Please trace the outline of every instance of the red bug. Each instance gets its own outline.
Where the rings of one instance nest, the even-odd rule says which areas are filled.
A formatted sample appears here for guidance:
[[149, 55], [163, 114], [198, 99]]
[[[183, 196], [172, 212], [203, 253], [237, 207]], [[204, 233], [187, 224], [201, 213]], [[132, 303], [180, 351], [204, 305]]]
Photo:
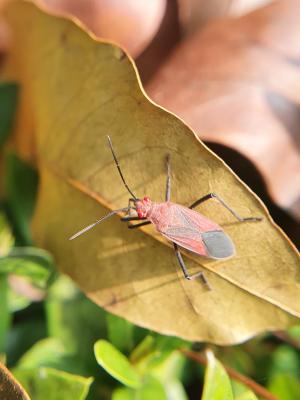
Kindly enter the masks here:
[[[110, 137], [108, 136], [109, 145], [120, 176], [126, 188], [131, 195], [128, 207], [115, 210], [106, 215], [94, 223], [86, 227], [72, 236], [69, 240], [72, 240], [94, 227], [94, 226], [118, 212], [123, 212], [127, 211], [129, 214], [121, 218], [121, 221], [143, 220], [145, 221], [134, 225], [129, 224], [128, 228], [132, 229], [152, 223], [160, 233], [173, 243], [177, 258], [185, 278], [190, 280], [199, 277], [209, 286], [207, 281], [202, 271], [190, 276], [184, 262], [178, 247], [179, 246], [191, 251], [201, 256], [213, 259], [225, 259], [233, 256], [235, 252], [235, 246], [230, 238], [219, 225], [192, 209], [200, 204], [210, 199], [214, 198], [220, 202], [233, 216], [241, 222], [263, 220], [259, 217], [241, 217], [230, 207], [215, 193], [210, 193], [195, 201], [191, 206], [187, 207], [170, 202], [171, 187], [170, 156], [167, 156], [167, 177], [165, 202], [160, 203], [152, 202], [149, 197], [145, 197], [141, 200], [135, 196], [128, 186], [123, 175], [117, 158], [114, 151]], [[136, 210], [137, 216], [133, 216], [129, 213], [132, 209]]]

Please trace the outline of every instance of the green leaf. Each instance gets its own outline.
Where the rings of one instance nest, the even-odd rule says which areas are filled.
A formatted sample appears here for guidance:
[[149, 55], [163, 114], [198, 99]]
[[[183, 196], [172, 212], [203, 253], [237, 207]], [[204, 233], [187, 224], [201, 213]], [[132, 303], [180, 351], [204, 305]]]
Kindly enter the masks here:
[[150, 366], [151, 368], [151, 373], [155, 375], [159, 379], [167, 382], [175, 380], [180, 379], [182, 375], [184, 367], [186, 364], [186, 359], [180, 352], [176, 351], [169, 351], [167, 357], [160, 357], [159, 362], [152, 362]]
[[66, 354], [66, 350], [60, 340], [56, 338], [45, 338], [35, 343], [20, 359], [18, 363], [18, 367], [25, 368], [33, 368], [45, 366], [49, 367], [58, 368], [52, 364], [55, 363], [57, 359]]
[[0, 258], [0, 273], [20, 275], [28, 277], [32, 283], [41, 288], [45, 288], [50, 277], [53, 271], [53, 259], [49, 252], [45, 251], [45, 250], [33, 247], [14, 247], [6, 257]]
[[32, 300], [27, 297], [24, 296], [24, 295], [17, 293], [13, 290], [10, 290], [8, 295], [8, 299], [9, 309], [11, 313], [18, 312], [16, 311], [20, 311], [28, 307], [32, 302]]
[[[77, 355], [83, 361], [91, 376], [99, 372], [99, 368], [96, 362], [93, 350], [93, 345], [99, 337], [103, 337], [106, 333], [106, 328], [105, 311], [93, 303], [81, 293], [68, 277], [64, 276], [60, 276], [50, 288], [46, 301], [46, 311], [47, 327], [49, 335], [60, 339], [67, 350]], [[104, 370], [102, 375], [106, 376]]]
[[86, 378], [81, 376], [70, 374], [66, 372], [44, 367], [39, 368], [34, 368], [30, 369], [24, 368], [16, 368], [13, 373], [22, 384], [34, 400], [64, 400], [68, 399], [77, 400], [84, 400], [87, 396], [91, 384], [94, 378]]
[[268, 386], [269, 391], [276, 395], [280, 400], [300, 400], [300, 382], [295, 377], [287, 375], [288, 374], [277, 374], [272, 377]]
[[163, 386], [161, 382], [154, 377], [148, 376], [141, 387], [136, 389], [126, 388], [118, 388], [114, 391], [112, 396], [112, 400], [163, 400], [172, 399], [181, 400], [185, 400], [188, 398], [175, 397], [178, 392], [174, 393], [174, 397], [168, 397]]
[[183, 384], [178, 380], [173, 380], [169, 381], [166, 381], [164, 384], [163, 382], [165, 391], [167, 394], [167, 398], [169, 399], [184, 400], [188, 400], [188, 397], [185, 391]]
[[238, 400], [244, 399], [244, 395], [246, 400], [247, 399], [249, 398], [246, 396], [249, 396], [250, 400], [254, 399], [256, 400], [256, 398], [254, 394], [246, 385], [241, 383], [241, 382], [234, 380], [232, 380], [231, 383], [234, 396], [234, 400]]
[[129, 387], [122, 387], [114, 390], [112, 396], [112, 400], [137, 400], [136, 397], [136, 390], [128, 388]]
[[26, 318], [20, 321], [16, 321], [11, 327], [7, 336], [7, 341], [6, 352], [9, 365], [14, 365], [21, 356], [33, 346], [35, 342], [45, 337], [47, 333], [44, 321], [37, 318]]
[[6, 275], [0, 274], [0, 329], [0, 353], [5, 351], [7, 332], [9, 328], [11, 320], [11, 314], [9, 308], [8, 300], [9, 290], [7, 279]]
[[0, 257], [6, 256], [10, 251], [12, 247], [14, 244], [14, 238], [12, 234], [12, 232], [9, 226], [6, 218], [4, 214], [0, 212]]
[[32, 241], [30, 229], [30, 223], [34, 208], [37, 190], [38, 180], [38, 175], [35, 169], [12, 153], [6, 154], [5, 163], [5, 190], [9, 209], [19, 243], [23, 245], [31, 245]]
[[230, 380], [224, 368], [220, 362], [216, 359], [211, 351], [207, 351], [207, 356], [208, 364], [205, 373], [205, 377], [203, 393], [201, 400], [233, 400], [233, 395]]
[[151, 376], [148, 376], [145, 381], [141, 387], [137, 389], [136, 394], [136, 398], [139, 400], [167, 400], [167, 396], [163, 386], [161, 382], [157, 379]]
[[136, 347], [130, 355], [129, 359], [131, 363], [135, 366], [136, 370], [142, 375], [146, 374], [154, 366], [160, 362], [163, 362], [165, 354], [162, 353], [160, 349], [157, 348], [158, 344], [155, 338], [151, 335], [147, 335]]
[[300, 339], [300, 325], [296, 325], [296, 326], [290, 328], [288, 331], [289, 334], [296, 339]]
[[94, 346], [94, 350], [97, 362], [112, 376], [119, 381], [124, 384], [130, 387], [136, 388], [141, 386], [141, 378], [136, 371], [132, 366], [127, 358], [112, 345], [108, 342], [104, 340], [98, 340]]
[[111, 343], [117, 348], [121, 351], [128, 352], [132, 350], [134, 343], [133, 339], [134, 325], [128, 321], [122, 318], [107, 312], [106, 317], [108, 334], [108, 338]]
[[246, 391], [237, 397], [236, 398], [235, 400], [258, 400], [254, 393], [249, 390], [247, 391]]
[[130, 356], [130, 361], [136, 366], [139, 371], [143, 374], [148, 370], [153, 369], [159, 367], [169, 358], [173, 351], [179, 348], [187, 347], [187, 342], [179, 338], [164, 336], [157, 334], [153, 334], [151, 335], [147, 335], [138, 345], [133, 351]]
[[287, 345], [281, 345], [273, 352], [272, 357], [271, 375], [276, 375], [281, 373], [286, 374], [294, 375], [295, 377], [299, 376], [300, 366], [300, 360], [298, 352], [293, 348]]
[[17, 84], [12, 82], [0, 83], [0, 146], [2, 146], [7, 138], [12, 129], [13, 121], [16, 109], [17, 100], [18, 88]]
[[149, 357], [149, 355], [152, 355], [155, 350], [155, 339], [153, 335], [148, 335], [135, 347], [130, 356], [130, 361], [135, 364], [141, 363], [144, 359]]
[[164, 337], [160, 335], [147, 335], [144, 339], [133, 351], [130, 357], [131, 362], [135, 365], [136, 369], [143, 375], [147, 377], [151, 376], [161, 382], [165, 392], [170, 399], [187, 400], [187, 396], [181, 382], [178, 380], [182, 378], [183, 370], [186, 360], [178, 351], [174, 351], [174, 349], [182, 348], [185, 342], [180, 339], [169, 337]]
[[63, 370], [67, 372], [78, 374], [84, 374], [87, 372], [84, 368], [80, 359], [70, 352], [66, 348], [60, 339], [56, 338], [49, 337], [41, 340], [35, 343], [20, 359], [18, 363], [18, 368], [26, 368], [49, 367], [60, 370]]

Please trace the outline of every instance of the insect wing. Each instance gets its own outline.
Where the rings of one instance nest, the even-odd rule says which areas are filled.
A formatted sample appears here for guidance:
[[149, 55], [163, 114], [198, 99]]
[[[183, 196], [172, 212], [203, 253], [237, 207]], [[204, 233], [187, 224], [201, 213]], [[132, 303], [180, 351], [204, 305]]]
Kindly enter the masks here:
[[189, 231], [190, 235], [188, 237], [184, 235], [188, 232], [184, 228], [180, 227], [174, 227], [169, 229], [168, 228], [165, 232], [161, 232], [163, 236], [164, 236], [173, 242], [186, 249], [196, 253], [203, 256], [209, 256], [206, 248], [202, 240], [200, 232], [193, 231]]
[[220, 226], [196, 212], [185, 207], [173, 204], [172, 217], [169, 226], [160, 232], [170, 240], [176, 243], [180, 246], [197, 254], [211, 258], [220, 259], [228, 258], [234, 255], [235, 250], [232, 242], [228, 235], [224, 232]]

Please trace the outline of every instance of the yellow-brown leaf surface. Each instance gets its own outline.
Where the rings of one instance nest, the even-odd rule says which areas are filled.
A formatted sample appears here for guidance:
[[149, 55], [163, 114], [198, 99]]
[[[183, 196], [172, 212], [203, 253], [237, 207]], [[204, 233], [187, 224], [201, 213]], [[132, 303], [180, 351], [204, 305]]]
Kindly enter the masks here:
[[[37, 158], [41, 176], [40, 192], [34, 222], [34, 230], [37, 243], [53, 252], [60, 270], [71, 276], [88, 296], [101, 306], [138, 324], [166, 334], [172, 334], [195, 340], [205, 340], [226, 344], [239, 342], [258, 332], [269, 329], [283, 329], [292, 324], [300, 313], [299, 294], [300, 269], [298, 256], [294, 248], [272, 222], [267, 212], [260, 202], [217, 157], [210, 152], [181, 120], [152, 103], [143, 93], [132, 62], [120, 48], [112, 44], [95, 40], [72, 21], [48, 15], [29, 2], [18, 2], [9, 7], [6, 14], [14, 34], [15, 54], [24, 91], [29, 97], [36, 143]], [[242, 216], [263, 216], [263, 223], [239, 223], [217, 203], [212, 201], [200, 207], [201, 212], [223, 226], [236, 243], [237, 255], [228, 261], [209, 261], [187, 253], [185, 259], [192, 273], [203, 267], [213, 290], [209, 291], [198, 281], [185, 281], [169, 243], [156, 233], [152, 225], [130, 232], [117, 215], [74, 241], [69, 242], [68, 237], [112, 209], [127, 206], [128, 195], [119, 177], [107, 145], [106, 134], [111, 136], [124, 173], [133, 191], [139, 196], [148, 195], [155, 201], [163, 201], [165, 182], [165, 155], [171, 153], [172, 175], [172, 200], [187, 205], [208, 192], [215, 191]], [[19, 123], [17, 136], [29, 132], [29, 128]]]

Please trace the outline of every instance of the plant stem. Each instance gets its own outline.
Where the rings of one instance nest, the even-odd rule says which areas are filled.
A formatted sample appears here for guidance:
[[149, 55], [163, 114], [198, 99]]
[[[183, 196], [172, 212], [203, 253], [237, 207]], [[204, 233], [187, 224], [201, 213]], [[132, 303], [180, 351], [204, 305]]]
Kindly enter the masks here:
[[273, 335], [282, 341], [283, 341], [296, 348], [299, 350], [300, 350], [300, 341], [296, 339], [295, 339], [285, 332], [283, 331], [275, 331], [277, 332], [273, 332]]

